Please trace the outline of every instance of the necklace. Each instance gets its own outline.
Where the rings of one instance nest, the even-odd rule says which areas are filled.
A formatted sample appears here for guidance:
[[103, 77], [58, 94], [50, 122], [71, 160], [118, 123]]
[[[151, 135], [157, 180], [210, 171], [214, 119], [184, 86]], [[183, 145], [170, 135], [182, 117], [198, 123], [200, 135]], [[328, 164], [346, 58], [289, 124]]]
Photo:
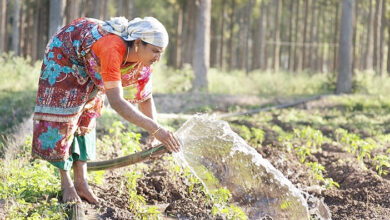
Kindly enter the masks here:
[[128, 58], [129, 52], [129, 46], [127, 46], [126, 58], [125, 59], [122, 64], [122, 66], [126, 63]]

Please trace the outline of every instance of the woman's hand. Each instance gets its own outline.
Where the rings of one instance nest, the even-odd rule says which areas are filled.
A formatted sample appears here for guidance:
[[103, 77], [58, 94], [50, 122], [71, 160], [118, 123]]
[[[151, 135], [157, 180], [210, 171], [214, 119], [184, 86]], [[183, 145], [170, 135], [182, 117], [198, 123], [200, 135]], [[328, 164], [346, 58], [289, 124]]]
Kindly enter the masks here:
[[181, 145], [178, 139], [174, 134], [174, 133], [162, 127], [160, 127], [151, 135], [153, 136], [158, 140], [171, 152], [179, 152], [181, 147]]

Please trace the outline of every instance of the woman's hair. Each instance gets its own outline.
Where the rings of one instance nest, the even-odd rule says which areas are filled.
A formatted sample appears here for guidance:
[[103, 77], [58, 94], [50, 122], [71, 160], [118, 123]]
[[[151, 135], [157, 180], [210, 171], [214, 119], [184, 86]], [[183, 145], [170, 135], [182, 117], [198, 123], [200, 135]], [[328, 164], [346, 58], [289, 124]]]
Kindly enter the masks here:
[[[131, 40], [133, 41], [124, 41], [126, 42], [128, 47], [131, 48], [133, 48], [135, 40]], [[141, 40], [142, 44], [145, 45], [150, 44]]]

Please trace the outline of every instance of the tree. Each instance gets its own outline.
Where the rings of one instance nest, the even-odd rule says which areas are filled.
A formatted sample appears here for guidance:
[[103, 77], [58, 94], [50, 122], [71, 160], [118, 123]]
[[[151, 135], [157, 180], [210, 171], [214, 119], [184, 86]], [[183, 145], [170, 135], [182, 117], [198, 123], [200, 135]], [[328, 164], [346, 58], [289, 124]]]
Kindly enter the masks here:
[[5, 0], [1, 0], [0, 3], [1, 7], [0, 8], [0, 54], [3, 52], [5, 52], [5, 48], [6, 30], [6, 17], [7, 1]]
[[381, 59], [379, 58], [381, 57], [380, 52], [380, 48], [381, 36], [380, 38], [381, 32], [381, 24], [382, 14], [383, 0], [376, 0], [376, 10], [374, 24], [374, 47], [373, 62], [374, 60], [373, 66], [377, 74], [380, 74]]
[[20, 22], [20, 0], [15, 0], [14, 3], [14, 11], [13, 24], [12, 45], [12, 49], [14, 53], [15, 57], [19, 55], [19, 46], [20, 28], [19, 30]]
[[49, 4], [50, 4], [49, 21], [49, 38], [54, 34], [63, 26], [64, 14], [64, 0], [51, 0]]
[[388, 34], [388, 49], [387, 64], [387, 72], [390, 76], [390, 15], [388, 19], [387, 18]]
[[282, 11], [282, 0], [276, 0], [276, 7], [275, 22], [274, 41], [273, 60], [273, 67], [274, 71], [279, 71], [279, 61], [280, 43], [280, 22], [279, 22]]
[[207, 91], [208, 84], [207, 79], [207, 73], [209, 66], [209, 59], [210, 53], [209, 55], [210, 45], [210, 30], [211, 8], [211, 0], [199, 0], [197, 6], [197, 14], [198, 12], [197, 20], [195, 45], [195, 52], [193, 60], [193, 66], [195, 77], [193, 84], [195, 91]]
[[352, 24], [353, 16], [353, 10], [354, 0], [343, 0], [342, 5], [342, 12], [339, 45], [339, 55], [340, 61], [338, 77], [337, 82], [337, 94], [343, 93], [347, 93], [351, 92], [352, 86], [352, 71], [351, 54], [352, 40], [352, 36], [353, 22]]

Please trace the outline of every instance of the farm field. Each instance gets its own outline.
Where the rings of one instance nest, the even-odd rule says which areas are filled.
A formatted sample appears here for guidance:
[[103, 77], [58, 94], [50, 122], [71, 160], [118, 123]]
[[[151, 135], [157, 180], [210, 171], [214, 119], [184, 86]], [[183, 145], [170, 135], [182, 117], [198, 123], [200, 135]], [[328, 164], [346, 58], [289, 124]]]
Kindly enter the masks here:
[[[390, 214], [389, 155], [390, 151], [389, 120], [390, 102], [382, 96], [344, 95], [346, 96], [328, 96], [293, 107], [262, 112], [251, 115], [231, 117], [225, 119], [234, 130], [279, 170], [298, 188], [322, 200], [329, 208], [333, 219], [386, 219]], [[100, 207], [84, 204], [87, 216], [116, 219], [143, 218], [168, 218], [245, 219], [243, 213], [235, 206], [229, 203], [229, 191], [222, 188], [215, 192], [206, 193], [203, 186], [189, 170], [180, 168], [171, 155], [166, 155], [162, 158], [110, 171], [90, 172], [90, 183], [93, 189], [103, 201]], [[66, 207], [59, 202], [61, 198], [57, 172], [45, 162], [39, 161], [32, 162], [29, 156], [28, 141], [22, 149], [16, 150], [17, 156], [12, 160], [1, 160], [2, 166], [6, 168], [1, 173], [2, 182], [0, 186], [2, 216], [12, 219], [29, 215], [32, 219], [40, 217], [61, 218], [66, 214]], [[100, 160], [126, 155], [141, 150], [145, 134], [132, 125], [120, 122], [118, 117], [110, 111], [105, 111], [100, 121], [98, 129], [98, 154]], [[161, 122], [175, 130], [184, 123], [185, 119], [166, 119]], [[226, 113], [228, 109], [212, 109], [211, 105], [207, 111], [219, 114]], [[194, 108], [187, 113], [193, 114]]]

